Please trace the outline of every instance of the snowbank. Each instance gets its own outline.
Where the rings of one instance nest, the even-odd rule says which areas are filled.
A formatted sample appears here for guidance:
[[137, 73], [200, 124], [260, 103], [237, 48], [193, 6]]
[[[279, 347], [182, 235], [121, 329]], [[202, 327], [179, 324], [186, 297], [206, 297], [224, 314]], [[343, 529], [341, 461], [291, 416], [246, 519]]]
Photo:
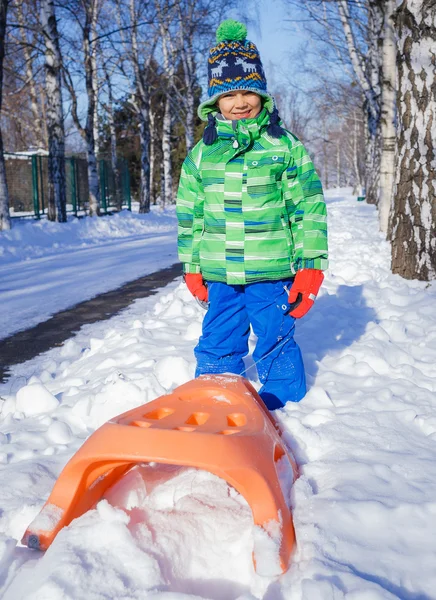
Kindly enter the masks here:
[[[0, 534], [1, 593], [4, 600], [37, 599], [137, 599], [180, 600], [187, 598], [222, 600], [379, 600], [433, 598], [436, 587], [436, 538], [430, 533], [436, 528], [436, 286], [402, 280], [389, 272], [389, 247], [379, 233], [374, 207], [359, 203], [342, 191], [328, 196], [332, 266], [313, 311], [298, 324], [298, 338], [305, 359], [310, 390], [305, 400], [275, 412], [285, 428], [285, 438], [299, 462], [301, 475], [293, 487], [291, 498], [298, 544], [290, 569], [284, 576], [258, 576], [252, 568], [251, 553], [260, 533], [253, 528], [249, 508], [238, 494], [217, 477], [192, 469], [140, 466], [119, 483], [98, 506], [61, 532], [45, 556], [17, 545], [27, 525], [39, 511], [64, 463], [94, 429], [114, 415], [150, 400], [194, 377], [193, 347], [201, 328], [202, 312], [180, 281], [170, 285], [156, 298], [141, 300], [108, 322], [87, 326], [65, 345], [16, 368], [12, 379], [0, 388], [3, 401], [0, 430]], [[273, 565], [274, 551], [265, 539], [262, 549]], [[252, 368], [246, 373], [258, 385]]]

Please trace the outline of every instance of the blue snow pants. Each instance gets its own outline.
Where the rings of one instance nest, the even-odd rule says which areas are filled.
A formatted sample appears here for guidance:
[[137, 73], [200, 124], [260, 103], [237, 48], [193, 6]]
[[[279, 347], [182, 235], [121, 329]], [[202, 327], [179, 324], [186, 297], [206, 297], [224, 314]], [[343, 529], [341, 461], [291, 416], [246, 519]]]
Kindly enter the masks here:
[[[300, 349], [294, 339], [295, 319], [286, 313], [289, 306], [287, 300], [288, 295], [283, 286], [291, 286], [292, 280], [284, 281], [261, 282], [244, 285], [229, 285], [217, 282], [208, 282], [209, 306], [204, 318], [202, 332], [198, 344], [194, 350], [197, 361], [196, 377], [202, 374], [230, 373], [241, 374], [245, 369], [243, 359], [248, 353], [248, 342], [251, 326], [258, 340], [252, 357], [255, 362], [261, 361], [256, 365], [259, 379], [263, 385], [259, 393], [266, 405], [271, 410], [284, 406], [287, 401], [299, 402], [306, 393], [305, 372]], [[244, 376], [250, 377], [250, 368]]]

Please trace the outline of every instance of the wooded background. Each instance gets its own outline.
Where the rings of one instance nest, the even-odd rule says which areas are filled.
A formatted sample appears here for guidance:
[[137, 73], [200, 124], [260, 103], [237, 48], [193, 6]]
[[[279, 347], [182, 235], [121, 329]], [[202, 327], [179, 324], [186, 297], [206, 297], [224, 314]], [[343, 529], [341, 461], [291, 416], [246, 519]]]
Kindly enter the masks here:
[[[233, 16], [249, 23], [255, 16], [236, 0], [101, 0], [0, 0], [0, 230], [11, 227], [4, 153], [43, 150], [48, 153], [48, 219], [66, 221], [65, 154], [84, 154], [87, 165], [89, 215], [100, 214], [98, 159], [110, 159], [116, 182], [120, 157], [129, 161], [133, 194], [141, 212], [149, 212], [151, 203], [174, 203], [181, 163], [200, 136], [203, 128], [195, 113], [205, 89], [207, 53], [220, 20]], [[392, 272], [411, 279], [431, 280], [436, 278], [436, 0], [287, 0], [288, 21], [276, 25], [291, 30], [298, 10], [298, 27], [305, 30], [307, 42], [289, 57], [289, 82], [279, 83], [273, 72], [266, 72], [285, 125], [309, 148], [325, 187], [351, 186], [378, 208], [380, 229], [392, 245]]]

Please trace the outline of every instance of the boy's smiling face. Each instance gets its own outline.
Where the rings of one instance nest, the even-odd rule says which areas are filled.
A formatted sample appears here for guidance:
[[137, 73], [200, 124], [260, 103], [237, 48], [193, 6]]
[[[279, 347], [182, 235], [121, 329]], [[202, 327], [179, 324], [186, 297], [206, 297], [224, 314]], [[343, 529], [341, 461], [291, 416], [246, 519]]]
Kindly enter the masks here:
[[262, 101], [260, 96], [254, 92], [241, 90], [237, 90], [223, 94], [220, 96], [217, 102], [218, 108], [225, 119], [232, 120], [248, 119], [255, 118], [260, 112], [262, 108]]

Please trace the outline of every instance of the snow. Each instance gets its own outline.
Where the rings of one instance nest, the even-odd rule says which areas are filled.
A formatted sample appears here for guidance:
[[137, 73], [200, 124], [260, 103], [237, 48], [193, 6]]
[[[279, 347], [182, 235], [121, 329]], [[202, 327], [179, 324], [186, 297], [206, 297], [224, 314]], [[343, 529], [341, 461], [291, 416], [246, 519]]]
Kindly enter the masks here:
[[55, 313], [133, 280], [178, 262], [175, 234], [177, 222], [173, 205], [164, 210], [153, 206], [151, 214], [141, 214], [124, 211], [111, 216], [76, 218], [70, 216], [67, 224], [54, 223], [43, 219], [39, 221], [14, 220], [13, 228], [0, 234], [0, 339], [44, 321]]
[[[165, 287], [157, 296], [139, 300], [111, 320], [87, 326], [60, 347], [12, 369], [12, 378], [0, 387], [2, 403], [0, 432], [0, 595], [4, 600], [129, 599], [183, 600], [187, 598], [221, 600], [377, 600], [435, 598], [436, 504], [436, 284], [404, 280], [389, 273], [390, 249], [379, 232], [375, 207], [357, 202], [347, 189], [328, 192], [331, 266], [312, 312], [297, 324], [297, 337], [303, 351], [310, 389], [304, 401], [275, 412], [283, 430], [284, 439], [298, 461], [300, 476], [291, 488], [290, 468], [282, 458], [279, 465], [281, 484], [292, 504], [297, 545], [288, 573], [278, 575], [277, 550], [280, 531], [273, 527], [266, 531], [253, 526], [250, 509], [242, 497], [217, 476], [191, 468], [140, 464], [120, 480], [94, 508], [61, 531], [45, 554], [25, 548], [19, 542], [27, 526], [38, 515], [64, 465], [83, 442], [102, 422], [164, 394], [194, 377], [194, 348], [204, 314], [180, 280]], [[106, 244], [107, 257], [118, 255], [118, 245]], [[253, 550], [263, 566], [257, 574], [252, 566]], [[82, 264], [82, 278], [88, 279], [87, 264]], [[253, 386], [259, 385], [250, 368]]]

